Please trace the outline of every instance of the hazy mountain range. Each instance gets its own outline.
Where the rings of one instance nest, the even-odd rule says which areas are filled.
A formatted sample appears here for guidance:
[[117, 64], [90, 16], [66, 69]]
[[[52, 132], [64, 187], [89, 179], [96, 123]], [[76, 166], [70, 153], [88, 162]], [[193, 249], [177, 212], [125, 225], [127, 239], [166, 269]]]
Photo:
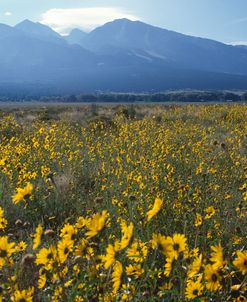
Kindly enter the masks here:
[[228, 45], [212, 40], [189, 36], [149, 25], [142, 22], [120, 19], [105, 24], [88, 33], [75, 29], [67, 36], [61, 36], [47, 26], [26, 20], [12, 27], [0, 23], [0, 94], [16, 93], [51, 94], [78, 93], [100, 91], [115, 91], [130, 92], [163, 91], [169, 89], [247, 89], [247, 47], [235, 46]]

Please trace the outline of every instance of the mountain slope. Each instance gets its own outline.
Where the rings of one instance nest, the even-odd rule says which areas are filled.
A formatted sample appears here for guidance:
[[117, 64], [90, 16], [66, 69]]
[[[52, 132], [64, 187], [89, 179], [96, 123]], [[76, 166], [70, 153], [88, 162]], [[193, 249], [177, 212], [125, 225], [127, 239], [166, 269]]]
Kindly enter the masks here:
[[0, 26], [0, 80], [5, 81], [28, 81], [32, 82], [37, 81], [43, 81], [48, 82], [51, 80], [56, 80], [62, 77], [72, 77], [76, 71], [86, 70], [90, 70], [96, 67], [98, 62], [97, 56], [87, 50], [85, 50], [79, 46], [71, 46], [64, 42], [60, 44], [53, 41], [47, 41], [39, 38], [41, 36], [30, 35], [16, 28], [4, 28]]
[[59, 44], [65, 44], [64, 40], [58, 33], [54, 31], [49, 27], [38, 22], [35, 23], [31, 21], [26, 19], [15, 26], [15, 28], [24, 33], [30, 37], [36, 38], [42, 40], [42, 41], [51, 42]]
[[231, 46], [212, 40], [188, 36], [175, 32], [149, 25], [139, 21], [131, 21], [127, 19], [120, 19], [108, 23], [96, 29], [87, 35], [83, 40], [81, 46], [97, 53], [111, 54], [116, 52], [117, 49], [132, 51], [140, 51], [145, 52], [146, 56], [152, 58], [158, 58], [177, 67], [227, 73], [233, 73], [247, 75], [247, 54], [245, 50]]
[[73, 29], [68, 36], [65, 36], [64, 39], [70, 44], [76, 44], [80, 45], [82, 44], [82, 40], [87, 36], [87, 33], [79, 29]]

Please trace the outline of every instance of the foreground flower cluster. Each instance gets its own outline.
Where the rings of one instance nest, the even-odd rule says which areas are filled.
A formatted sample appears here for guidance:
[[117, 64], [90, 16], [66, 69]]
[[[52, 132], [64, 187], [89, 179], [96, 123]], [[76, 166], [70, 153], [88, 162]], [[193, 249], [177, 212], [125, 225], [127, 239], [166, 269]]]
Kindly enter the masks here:
[[[166, 297], [172, 300], [183, 298], [189, 300], [199, 298], [202, 302], [208, 297], [214, 298], [226, 296], [232, 301], [245, 301], [247, 288], [247, 250], [238, 250], [227, 257], [220, 243], [210, 247], [211, 251], [208, 255], [198, 247], [190, 247], [184, 234], [176, 234], [169, 236], [159, 233], [150, 233], [150, 240], [144, 242], [139, 236], [134, 236], [135, 232], [134, 223], [129, 223], [122, 219], [118, 219], [119, 228], [122, 235], [118, 238], [112, 236], [105, 248], [101, 247], [107, 242], [107, 234], [111, 229], [111, 218], [107, 210], [89, 217], [78, 217], [74, 224], [64, 224], [57, 237], [53, 230], [44, 230], [42, 224], [38, 226], [34, 235], [32, 248], [28, 251], [26, 242], [13, 242], [6, 236], [0, 236], [0, 267], [3, 273], [2, 278], [1, 297], [10, 297], [12, 301], [38, 301], [43, 298], [53, 301], [66, 301], [72, 296], [75, 301], [86, 301], [92, 299], [99, 301], [132, 301], [136, 296], [150, 298], [154, 295], [160, 298]], [[29, 284], [28, 288], [24, 289], [19, 287], [19, 282]], [[17, 262], [20, 262], [18, 275], [15, 275]], [[148, 232], [148, 225], [143, 227], [143, 232]], [[150, 221], [150, 210], [146, 220]], [[20, 275], [27, 280], [20, 279]], [[139, 285], [143, 289], [139, 292]]]
[[247, 301], [247, 127], [246, 110], [244, 106], [215, 106], [197, 106], [172, 107], [161, 111], [159, 118], [153, 116], [130, 120], [118, 114], [110, 121], [102, 119], [85, 126], [61, 121], [19, 123], [12, 115], [2, 116], [0, 152], [1, 203], [0, 212], [0, 301], [177, 301]]

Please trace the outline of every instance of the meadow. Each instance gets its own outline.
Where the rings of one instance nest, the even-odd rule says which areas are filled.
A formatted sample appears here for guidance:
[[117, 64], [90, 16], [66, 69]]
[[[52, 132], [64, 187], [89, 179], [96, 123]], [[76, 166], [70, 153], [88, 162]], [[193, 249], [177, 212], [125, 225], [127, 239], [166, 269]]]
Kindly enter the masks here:
[[111, 105], [15, 106], [0, 107], [0, 301], [28, 302], [33, 301], [96, 301], [162, 301], [166, 302], [185, 301], [247, 301], [247, 107], [243, 104], [207, 105]]

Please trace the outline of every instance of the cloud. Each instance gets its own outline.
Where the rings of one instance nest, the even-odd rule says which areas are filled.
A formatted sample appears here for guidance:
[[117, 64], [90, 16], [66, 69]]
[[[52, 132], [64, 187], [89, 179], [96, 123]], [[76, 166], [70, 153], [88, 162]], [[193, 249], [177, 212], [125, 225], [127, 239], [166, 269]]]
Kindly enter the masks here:
[[131, 20], [138, 20], [140, 19], [136, 16], [123, 9], [115, 7], [89, 7], [87, 8], [76, 8], [64, 9], [54, 8], [47, 11], [41, 15], [41, 23], [49, 26], [61, 34], [67, 34], [71, 29], [75, 28], [79, 28], [86, 31], [90, 31], [96, 27], [112, 20], [122, 18], [127, 18]]
[[4, 16], [8, 16], [6, 17], [12, 16], [12, 12], [8, 11], [7, 10], [4, 14]]

